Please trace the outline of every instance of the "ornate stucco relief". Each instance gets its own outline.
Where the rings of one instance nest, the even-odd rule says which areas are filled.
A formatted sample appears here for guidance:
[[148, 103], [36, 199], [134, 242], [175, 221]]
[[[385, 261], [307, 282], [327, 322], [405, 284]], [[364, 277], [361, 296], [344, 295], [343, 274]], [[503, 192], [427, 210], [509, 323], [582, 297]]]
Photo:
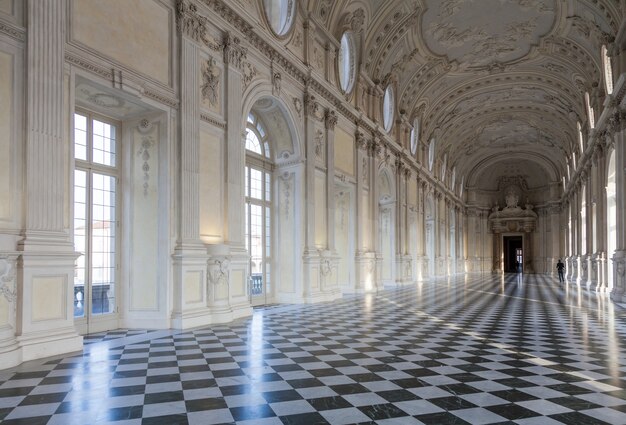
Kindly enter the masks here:
[[9, 303], [14, 303], [17, 298], [17, 292], [15, 270], [15, 261], [6, 256], [0, 255], [0, 294], [2, 294]]

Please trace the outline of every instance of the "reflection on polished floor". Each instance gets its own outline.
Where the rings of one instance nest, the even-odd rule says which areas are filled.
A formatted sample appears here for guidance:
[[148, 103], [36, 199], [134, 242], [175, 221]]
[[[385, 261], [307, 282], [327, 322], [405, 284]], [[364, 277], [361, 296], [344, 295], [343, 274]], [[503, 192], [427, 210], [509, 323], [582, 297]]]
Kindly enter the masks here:
[[461, 277], [382, 291], [377, 294], [348, 296], [337, 302], [312, 305], [292, 305], [257, 309], [251, 318], [192, 331], [158, 331], [106, 338], [87, 345], [83, 354], [27, 363], [14, 370], [0, 372], [0, 421], [5, 424], [209, 424], [228, 423], [261, 425], [272, 424], [479, 424], [502, 423], [529, 424], [626, 424], [626, 315], [604, 295], [591, 292], [570, 283], [560, 287], [555, 277], [510, 274]]

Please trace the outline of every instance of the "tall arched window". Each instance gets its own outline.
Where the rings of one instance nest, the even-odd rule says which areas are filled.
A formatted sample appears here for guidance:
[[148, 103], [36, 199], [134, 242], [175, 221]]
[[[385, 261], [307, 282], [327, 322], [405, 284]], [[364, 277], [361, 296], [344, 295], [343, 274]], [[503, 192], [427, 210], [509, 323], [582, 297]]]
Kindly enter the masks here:
[[394, 114], [394, 95], [393, 88], [391, 84], [389, 84], [386, 89], [384, 93], [383, 104], [383, 122], [384, 128], [386, 132], [390, 132], [393, 126]]
[[452, 168], [451, 180], [450, 187], [453, 192], [454, 192], [456, 180], [456, 166]]
[[580, 150], [582, 152], [584, 152], [584, 142], [582, 130], [582, 127], [580, 122], [577, 122], [577, 128], [578, 138]]
[[576, 153], [574, 150], [572, 153], [572, 170], [575, 171], [577, 167], [576, 158]]
[[270, 292], [271, 273], [271, 260], [272, 246], [271, 239], [272, 217], [272, 168], [270, 146], [265, 128], [254, 113], [250, 113], [247, 122], [245, 142], [246, 154], [245, 179], [245, 244], [250, 256], [251, 295], [253, 304], [264, 304], [267, 296]]
[[435, 152], [435, 139], [433, 136], [430, 141], [429, 146], [428, 157], [428, 161], [429, 171], [432, 171], [434, 162]]
[[602, 61], [603, 65], [605, 86], [607, 94], [612, 94], [613, 90], [613, 80], [611, 60], [608, 54], [607, 48], [604, 44], [601, 48]]
[[444, 156], [441, 168], [441, 181], [445, 183], [446, 176], [447, 172], [447, 154], [444, 154]]
[[419, 118], [416, 117], [413, 122], [413, 126], [411, 130], [410, 137], [410, 146], [411, 154], [414, 155], [416, 154], [419, 140]]
[[587, 91], [585, 94], [585, 103], [587, 111], [589, 123], [589, 128], [593, 129], [594, 127], [595, 129], [595, 121], [594, 110], [591, 105], [590, 100], [589, 94]]

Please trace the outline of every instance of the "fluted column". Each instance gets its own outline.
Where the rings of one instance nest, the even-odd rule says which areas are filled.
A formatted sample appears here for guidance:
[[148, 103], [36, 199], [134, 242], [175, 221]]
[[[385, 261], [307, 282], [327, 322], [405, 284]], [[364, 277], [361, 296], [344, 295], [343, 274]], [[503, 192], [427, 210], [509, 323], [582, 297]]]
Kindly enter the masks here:
[[181, 42], [180, 80], [181, 102], [180, 110], [181, 132], [180, 199], [180, 242], [183, 246], [187, 243], [195, 244], [199, 243], [199, 139], [200, 91], [198, 85], [198, 76], [200, 71], [199, 58], [199, 50], [195, 43], [183, 36]]
[[18, 293], [16, 328], [23, 361], [82, 349], [82, 338], [76, 334], [73, 321], [73, 294], [74, 262], [77, 256], [70, 241], [70, 217], [66, 214], [69, 210], [70, 190], [69, 129], [65, 127], [67, 108], [65, 101], [68, 88], [65, 84], [64, 65], [65, 44], [67, 25], [65, 0], [29, 0], [27, 4], [27, 46], [26, 65], [27, 73], [25, 164], [25, 236], [17, 248], [22, 251], [17, 273]]
[[365, 183], [370, 179], [369, 172], [370, 168], [369, 163], [368, 148], [368, 144], [363, 133], [357, 130], [355, 134], [357, 164], [356, 169], [356, 251], [355, 255], [356, 273], [355, 291], [360, 292], [372, 290], [373, 274], [373, 268], [369, 265], [373, 264], [373, 260], [365, 245], [365, 230], [368, 226], [363, 217], [369, 217], [370, 205], [363, 202], [363, 195], [365, 191]]
[[245, 202], [244, 189], [245, 147], [241, 140], [241, 128], [237, 123], [242, 123], [242, 94], [243, 90], [241, 68], [246, 62], [247, 50], [238, 43], [236, 39], [227, 34], [224, 41], [224, 53], [226, 94], [225, 99], [226, 122], [230, 124], [226, 128], [226, 157], [227, 165], [226, 169], [227, 217], [225, 239], [230, 246], [245, 251], [243, 206]]
[[615, 175], [616, 209], [616, 216], [617, 235], [616, 248], [613, 258], [613, 271], [614, 285], [611, 294], [611, 298], [619, 302], [626, 302], [626, 176], [624, 172], [626, 165], [626, 113], [622, 112], [617, 114], [613, 119], [615, 150], [615, 167], [616, 171]]
[[28, 4], [27, 89], [27, 132], [26, 155], [27, 168], [26, 173], [26, 227], [27, 239], [40, 240], [43, 244], [49, 238], [54, 245], [60, 240], [68, 241], [67, 226], [67, 219], [64, 215], [64, 209], [68, 201], [66, 176], [68, 160], [65, 148], [64, 118], [65, 104], [64, 63], [66, 24], [66, 2], [62, 0], [47, 0], [37, 1], [29, 0]]
[[338, 119], [334, 110], [327, 110], [325, 117], [326, 139], [326, 165], [327, 169], [326, 190], [326, 195], [327, 215], [326, 220], [327, 226], [326, 230], [327, 234], [327, 246], [328, 250], [334, 253], [336, 248], [335, 237], [335, 175], [334, 152], [334, 136], [335, 128]]

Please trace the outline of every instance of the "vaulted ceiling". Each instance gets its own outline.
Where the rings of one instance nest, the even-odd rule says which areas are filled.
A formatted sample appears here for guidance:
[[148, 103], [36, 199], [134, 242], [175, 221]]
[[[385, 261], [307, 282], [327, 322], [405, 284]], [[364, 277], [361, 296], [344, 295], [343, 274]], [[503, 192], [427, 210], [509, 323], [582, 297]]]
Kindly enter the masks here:
[[619, 0], [311, 0], [308, 4], [309, 12], [333, 33], [337, 33], [346, 14], [362, 8], [364, 17], [363, 31], [359, 41], [360, 69], [377, 83], [394, 82], [397, 91], [398, 109], [410, 119], [418, 117], [421, 123], [420, 141], [427, 143], [433, 136], [437, 142], [437, 157], [446, 155], [450, 170], [453, 166], [470, 180], [491, 164], [503, 170], [515, 159], [542, 170], [544, 177], [557, 182], [565, 172], [567, 159], [578, 146], [577, 122], [581, 123], [584, 131], [588, 129], [584, 95], [588, 91], [594, 104], [601, 105], [605, 96], [602, 75], [601, 45], [609, 45], [618, 30], [621, 18]]

